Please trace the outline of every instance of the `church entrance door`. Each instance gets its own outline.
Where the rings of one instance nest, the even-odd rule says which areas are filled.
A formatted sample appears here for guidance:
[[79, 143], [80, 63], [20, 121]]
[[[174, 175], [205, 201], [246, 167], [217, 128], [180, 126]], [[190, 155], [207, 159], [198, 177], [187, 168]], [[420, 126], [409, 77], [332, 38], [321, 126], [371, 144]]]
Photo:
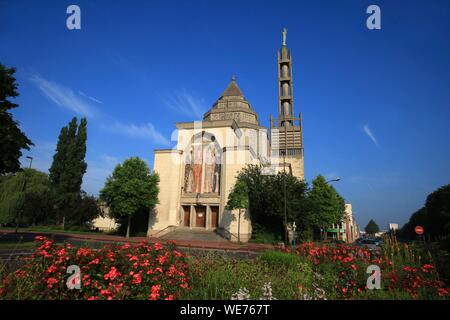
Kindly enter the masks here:
[[213, 228], [217, 228], [218, 226], [219, 208], [218, 206], [212, 206], [210, 207], [211, 213], [211, 227]]
[[196, 227], [200, 227], [205, 228], [206, 226], [206, 207], [204, 206], [197, 206], [195, 207], [196, 215]]
[[191, 209], [190, 206], [183, 206], [184, 214], [184, 225], [185, 227], [189, 227], [190, 225], [190, 213]]

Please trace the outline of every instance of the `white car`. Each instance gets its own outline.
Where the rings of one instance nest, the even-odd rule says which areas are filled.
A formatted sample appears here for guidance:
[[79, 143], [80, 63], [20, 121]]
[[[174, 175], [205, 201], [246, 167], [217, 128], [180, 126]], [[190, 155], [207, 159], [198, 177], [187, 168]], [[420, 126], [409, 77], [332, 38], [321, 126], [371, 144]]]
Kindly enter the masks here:
[[378, 249], [380, 244], [379, 241], [372, 239], [362, 239], [359, 243], [360, 246], [365, 247], [366, 247], [371, 250], [375, 250]]

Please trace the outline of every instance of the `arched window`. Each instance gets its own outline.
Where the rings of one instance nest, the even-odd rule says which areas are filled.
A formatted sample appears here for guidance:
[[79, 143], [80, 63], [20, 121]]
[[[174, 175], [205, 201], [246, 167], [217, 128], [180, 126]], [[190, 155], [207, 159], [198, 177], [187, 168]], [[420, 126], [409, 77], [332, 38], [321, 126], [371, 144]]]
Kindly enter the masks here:
[[222, 150], [214, 136], [214, 135], [204, 131], [193, 136], [190, 143], [186, 148], [184, 152], [185, 156], [184, 158], [185, 164], [184, 185], [183, 189], [185, 193], [220, 193], [220, 184], [221, 168]]

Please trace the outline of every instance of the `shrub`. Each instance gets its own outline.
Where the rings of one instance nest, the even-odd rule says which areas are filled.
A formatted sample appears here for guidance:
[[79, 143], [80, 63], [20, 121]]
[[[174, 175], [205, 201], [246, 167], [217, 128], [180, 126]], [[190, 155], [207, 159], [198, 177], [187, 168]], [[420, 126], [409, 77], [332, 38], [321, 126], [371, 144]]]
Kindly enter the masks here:
[[[38, 247], [20, 269], [2, 279], [0, 283], [0, 298], [7, 299], [139, 299], [176, 299], [181, 292], [189, 289], [189, 278], [187, 274], [187, 266], [184, 255], [175, 249], [174, 242], [163, 245], [158, 243], [152, 244], [144, 242], [137, 245], [125, 244], [106, 245], [98, 250], [84, 247], [76, 248], [67, 243], [60, 247], [44, 237], [35, 237]], [[66, 282], [69, 276], [66, 272], [69, 265], [76, 265], [80, 267], [81, 273], [78, 277], [74, 277], [72, 284], [80, 283], [82, 289], [68, 289]]]

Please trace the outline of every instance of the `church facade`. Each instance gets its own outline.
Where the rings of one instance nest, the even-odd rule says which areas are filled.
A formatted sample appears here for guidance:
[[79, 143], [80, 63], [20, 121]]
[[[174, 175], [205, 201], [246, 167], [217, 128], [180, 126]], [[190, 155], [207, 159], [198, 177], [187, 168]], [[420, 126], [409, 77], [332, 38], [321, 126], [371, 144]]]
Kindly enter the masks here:
[[293, 117], [292, 62], [290, 51], [286, 45], [286, 28], [283, 32], [283, 42], [278, 57], [278, 118], [270, 118], [270, 129], [261, 126], [255, 109], [245, 98], [234, 77], [218, 99], [204, 115], [202, 121], [176, 123], [178, 133], [176, 146], [172, 149], [159, 149], [154, 151], [154, 171], [159, 174], [160, 182], [159, 203], [150, 216], [148, 236], [160, 236], [177, 228], [214, 230], [231, 241], [237, 241], [238, 231], [242, 242], [248, 241], [252, 233], [252, 227], [248, 211], [239, 217], [238, 210], [226, 210], [228, 196], [235, 183], [238, 172], [248, 164], [259, 164], [273, 174], [280, 170], [285, 170], [304, 180], [303, 151], [301, 116]]

